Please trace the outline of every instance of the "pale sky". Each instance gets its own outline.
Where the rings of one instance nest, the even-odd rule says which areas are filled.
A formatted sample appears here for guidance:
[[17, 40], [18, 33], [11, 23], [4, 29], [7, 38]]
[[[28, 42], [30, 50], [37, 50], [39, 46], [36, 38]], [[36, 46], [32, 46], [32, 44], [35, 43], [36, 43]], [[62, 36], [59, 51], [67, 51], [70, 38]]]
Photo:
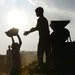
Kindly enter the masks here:
[[[73, 42], [75, 39], [75, 35], [74, 37], [75, 33], [75, 0], [0, 0], [0, 54], [6, 54], [6, 50], [8, 49], [8, 45], [11, 45], [11, 41], [10, 37], [7, 37], [5, 33], [5, 31], [7, 31], [12, 28], [15, 27], [19, 29], [19, 34], [21, 37], [23, 43], [22, 44], [21, 51], [37, 51], [38, 40], [39, 38], [38, 33], [37, 31], [29, 34], [30, 35], [26, 36], [23, 35], [24, 31], [26, 31], [33, 27], [35, 27], [37, 22], [37, 18], [35, 14], [35, 9], [39, 6], [43, 7], [45, 12], [44, 14], [47, 19], [48, 19], [50, 25], [50, 21], [53, 20], [71, 20], [71, 21], [67, 26], [66, 28], [69, 29]], [[15, 40], [17, 40], [16, 37], [15, 38], [14, 36]], [[50, 28], [50, 32], [52, 32], [51, 30]]]

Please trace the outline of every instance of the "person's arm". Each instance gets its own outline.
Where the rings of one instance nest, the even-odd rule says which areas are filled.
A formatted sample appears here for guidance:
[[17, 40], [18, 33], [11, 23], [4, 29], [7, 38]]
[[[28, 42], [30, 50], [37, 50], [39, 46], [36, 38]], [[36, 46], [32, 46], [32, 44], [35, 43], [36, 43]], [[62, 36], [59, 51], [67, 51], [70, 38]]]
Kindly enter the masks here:
[[38, 28], [36, 26], [35, 28], [31, 28], [29, 31], [25, 31], [24, 34], [24, 35], [28, 35], [28, 34], [37, 30]]
[[25, 30], [24, 35], [28, 35], [28, 34], [37, 30], [38, 30], [39, 26], [39, 23], [37, 19], [37, 23], [36, 27], [32, 28], [28, 31], [26, 31]]
[[13, 36], [11, 37], [12, 41], [12, 44], [15, 43]]
[[21, 39], [19, 35], [17, 35], [19, 42], [20, 47], [22, 44], [22, 43]]

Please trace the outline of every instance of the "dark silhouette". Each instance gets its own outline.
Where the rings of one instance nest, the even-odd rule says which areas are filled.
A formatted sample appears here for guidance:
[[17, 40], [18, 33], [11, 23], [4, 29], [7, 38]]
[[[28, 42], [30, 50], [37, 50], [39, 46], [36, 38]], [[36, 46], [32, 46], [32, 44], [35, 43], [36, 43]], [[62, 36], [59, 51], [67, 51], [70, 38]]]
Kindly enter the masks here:
[[70, 33], [68, 29], [64, 28], [69, 22], [70, 21], [52, 21], [50, 26], [52, 26], [50, 27], [54, 30], [53, 31], [51, 34], [51, 38], [52, 50], [53, 57], [54, 63], [54, 68], [57, 74], [59, 73], [59, 75], [64, 73], [64, 50], [65, 42], [69, 37], [70, 39]]
[[36, 16], [39, 17], [37, 21], [37, 23], [36, 27], [30, 29], [30, 31], [26, 31], [25, 30], [24, 35], [28, 35], [28, 34], [37, 30], [38, 32], [39, 30], [39, 41], [37, 55], [38, 59], [38, 63], [41, 68], [43, 65], [43, 55], [45, 51], [46, 57], [46, 63], [49, 64], [50, 62], [49, 63], [50, 59], [50, 37], [49, 33], [51, 33], [49, 31], [48, 22], [46, 18], [44, 17], [43, 12], [44, 14], [44, 9], [42, 7], [38, 7], [37, 9], [36, 7], [35, 13], [36, 11]]
[[8, 49], [6, 53], [7, 61], [7, 67], [9, 73], [11, 67], [12, 61], [12, 51], [10, 46], [9, 44]]
[[19, 53], [22, 42], [20, 36], [18, 34], [16, 35], [19, 41], [19, 43], [15, 42], [13, 36], [11, 36], [12, 42], [12, 66], [10, 71], [10, 75], [19, 75], [19, 71], [21, 67], [21, 65], [20, 54]]

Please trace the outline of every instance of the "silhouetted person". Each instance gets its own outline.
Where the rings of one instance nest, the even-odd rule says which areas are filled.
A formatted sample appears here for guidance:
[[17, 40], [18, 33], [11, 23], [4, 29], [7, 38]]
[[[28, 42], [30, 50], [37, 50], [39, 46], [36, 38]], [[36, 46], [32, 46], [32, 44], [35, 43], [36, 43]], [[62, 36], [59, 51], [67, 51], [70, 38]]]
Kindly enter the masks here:
[[50, 64], [49, 63], [50, 59], [50, 47], [49, 40], [50, 42], [50, 37], [49, 33], [51, 33], [49, 31], [48, 22], [46, 18], [44, 17], [43, 12], [44, 14], [44, 9], [42, 7], [38, 7], [37, 9], [36, 7], [35, 13], [36, 11], [36, 16], [39, 17], [37, 21], [37, 23], [36, 27], [30, 29], [30, 31], [28, 31], [24, 32], [24, 35], [28, 35], [28, 34], [37, 30], [38, 32], [39, 30], [39, 41], [37, 54], [39, 67], [40, 66], [44, 65], [43, 64], [43, 55], [45, 51], [46, 57], [46, 63]]
[[63, 72], [64, 62], [64, 50], [65, 42], [70, 36], [69, 30], [65, 28], [56, 28], [51, 25], [51, 27], [53, 30], [52, 34], [51, 35], [52, 51], [52, 52], [54, 59], [54, 67], [56, 71], [56, 72], [60, 74], [61, 73], [65, 73]]
[[10, 46], [9, 44], [8, 49], [6, 53], [7, 63], [7, 67], [9, 73], [11, 67], [12, 61], [12, 52], [11, 54], [12, 51]]
[[11, 37], [12, 41], [12, 67], [10, 71], [10, 75], [19, 75], [19, 71], [21, 67], [21, 65], [20, 54], [19, 53], [22, 42], [20, 36], [18, 34], [16, 35], [19, 41], [19, 43], [15, 42], [13, 36]]

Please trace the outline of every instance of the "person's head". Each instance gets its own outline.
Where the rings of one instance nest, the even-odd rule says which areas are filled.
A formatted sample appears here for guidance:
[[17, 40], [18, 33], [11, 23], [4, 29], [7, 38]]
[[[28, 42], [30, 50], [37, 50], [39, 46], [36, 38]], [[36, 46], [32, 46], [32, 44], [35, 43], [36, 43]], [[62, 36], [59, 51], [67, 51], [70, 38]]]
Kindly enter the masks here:
[[18, 49], [19, 48], [19, 44], [17, 42], [12, 44], [12, 49]]
[[41, 7], [39, 7], [35, 9], [36, 15], [38, 17], [42, 16], [44, 12], [44, 9]]
[[9, 50], [10, 49], [10, 45], [8, 45]]

